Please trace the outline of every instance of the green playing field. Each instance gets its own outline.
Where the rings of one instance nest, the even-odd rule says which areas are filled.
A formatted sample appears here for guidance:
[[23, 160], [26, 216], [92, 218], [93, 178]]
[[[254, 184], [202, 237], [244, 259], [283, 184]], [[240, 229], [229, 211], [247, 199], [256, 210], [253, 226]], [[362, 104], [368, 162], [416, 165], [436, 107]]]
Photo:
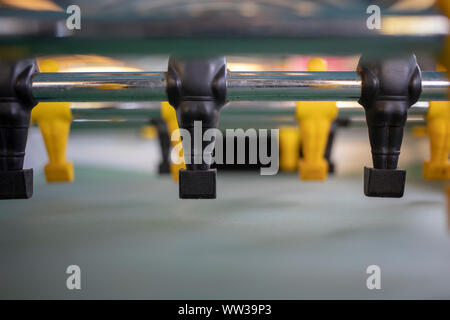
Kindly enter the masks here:
[[[363, 196], [361, 176], [332, 177], [323, 183], [307, 183], [299, 181], [295, 174], [265, 177], [249, 173], [226, 173], [218, 175], [218, 200], [178, 200], [177, 185], [168, 178], [139, 173], [78, 167], [76, 171], [76, 183], [72, 185], [46, 185], [42, 175], [36, 174], [34, 199], [26, 201], [4, 201], [0, 203], [0, 298], [164, 298], [203, 299], [357, 298], [450, 298], [450, 238], [448, 234], [444, 195], [439, 184], [421, 182], [414, 170], [409, 170], [405, 197], [401, 199], [371, 199]], [[66, 267], [74, 264], [81, 267], [82, 290], [69, 291], [66, 287]], [[366, 285], [366, 267], [374, 264], [381, 267], [381, 290], [367, 290]]]

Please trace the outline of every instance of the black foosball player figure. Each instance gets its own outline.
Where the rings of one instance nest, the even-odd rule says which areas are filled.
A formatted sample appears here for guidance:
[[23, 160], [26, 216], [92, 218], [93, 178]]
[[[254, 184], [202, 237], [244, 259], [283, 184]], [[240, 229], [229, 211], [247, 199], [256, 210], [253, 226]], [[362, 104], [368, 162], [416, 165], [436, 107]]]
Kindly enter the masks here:
[[33, 169], [23, 169], [25, 150], [30, 122], [31, 110], [38, 103], [33, 97], [31, 91], [32, 77], [39, 72], [35, 59], [24, 59], [14, 61], [0, 60], [0, 199], [26, 199], [31, 198], [33, 191]]
[[[168, 101], [176, 110], [179, 127], [190, 134], [191, 139], [186, 139], [182, 136], [183, 150], [187, 169], [179, 169], [179, 198], [184, 199], [216, 199], [216, 169], [210, 169], [212, 150], [209, 155], [204, 152], [206, 148], [215, 142], [214, 135], [211, 141], [203, 141], [203, 137], [206, 130], [218, 127], [220, 109], [226, 104], [226, 80], [227, 70], [225, 57], [209, 58], [180, 58], [171, 57], [168, 64], [167, 81], [167, 89]], [[195, 131], [200, 123], [200, 132]], [[196, 143], [197, 136], [202, 140]]]
[[158, 139], [161, 151], [161, 160], [159, 164], [158, 170], [159, 174], [170, 174], [170, 151], [171, 145], [168, 127], [166, 123], [163, 119], [159, 118], [152, 118], [149, 123], [157, 129]]
[[421, 72], [414, 55], [410, 54], [399, 57], [375, 58], [364, 55], [360, 59], [357, 69], [362, 81], [362, 89], [359, 103], [364, 107], [365, 111], [374, 168], [364, 168], [364, 192], [367, 197], [402, 197], [404, 193], [406, 171], [397, 168], [403, 136], [404, 128], [407, 118], [407, 111], [419, 99], [421, 92]]
[[350, 121], [352, 121], [348, 118], [338, 118], [332, 122], [330, 128], [326, 146], [324, 156], [328, 163], [328, 173], [330, 174], [334, 174], [335, 172], [335, 164], [333, 160], [331, 158], [334, 142], [337, 130], [340, 127], [346, 127], [350, 126]]

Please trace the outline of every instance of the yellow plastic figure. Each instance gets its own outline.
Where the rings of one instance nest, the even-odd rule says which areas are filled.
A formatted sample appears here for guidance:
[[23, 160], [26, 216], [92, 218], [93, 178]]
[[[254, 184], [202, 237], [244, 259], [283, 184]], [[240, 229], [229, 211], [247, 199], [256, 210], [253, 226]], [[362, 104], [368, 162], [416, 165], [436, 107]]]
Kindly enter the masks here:
[[152, 140], [156, 138], [158, 134], [157, 129], [152, 125], [147, 125], [143, 127], [140, 132], [142, 138], [150, 140]]
[[[426, 117], [430, 140], [431, 160], [424, 163], [424, 179], [442, 180], [446, 180], [450, 179], [450, 164], [448, 159], [450, 150], [450, 102], [445, 101], [443, 102], [431, 102]], [[450, 78], [450, 37], [447, 37], [444, 51], [441, 57], [441, 62], [446, 68], [447, 73]], [[446, 16], [450, 18], [450, 1], [446, 0], [438, 0], [437, 4]], [[449, 100], [450, 98], [450, 90], [449, 92]]]
[[283, 171], [296, 171], [298, 167], [300, 142], [299, 131], [298, 127], [281, 127], [279, 131], [280, 155], [280, 169]]
[[[49, 162], [44, 169], [47, 182], [73, 182], [74, 178], [74, 174], [73, 163], [66, 161], [66, 150], [72, 117], [69, 102], [44, 102], [39, 104], [32, 110], [31, 117], [31, 122], [38, 124], [42, 134], [48, 154]], [[49, 60], [42, 60], [39, 64], [39, 68], [41, 72], [58, 72], [59, 66], [56, 61], [48, 59]]]
[[[441, 57], [441, 61], [446, 68], [447, 68], [447, 72], [450, 78], [450, 36], [448, 36], [446, 40], [445, 48], [443, 53]], [[446, 16], [450, 18], [450, 1], [446, 0], [437, 0], [437, 5], [442, 11]]]
[[[162, 118], [166, 121], [168, 127], [170, 138], [174, 132], [179, 129], [177, 119], [176, 112], [174, 108], [167, 102], [161, 102], [161, 114]], [[186, 169], [183, 151], [181, 147], [181, 138], [178, 133], [177, 139], [173, 142], [171, 138], [171, 142], [173, 147], [179, 146], [180, 150], [179, 155], [182, 162], [178, 164], [171, 162], [170, 169], [172, 177], [174, 181], [178, 182], [179, 178], [179, 169]]]
[[[300, 134], [302, 141], [302, 149], [303, 157], [299, 162], [299, 175], [302, 180], [325, 180], [328, 172], [328, 163], [324, 156], [331, 123], [337, 117], [338, 109], [335, 102], [331, 101], [299, 101], [297, 104], [296, 115], [300, 125]], [[308, 71], [327, 71], [327, 62], [320, 58], [312, 58], [308, 63]]]
[[426, 125], [416, 125], [412, 127], [411, 132], [414, 137], [419, 138], [423, 138], [428, 136], [428, 131]]
[[426, 117], [428, 133], [429, 133], [430, 147], [430, 152], [431, 156], [430, 160], [424, 162], [423, 173], [425, 179], [432, 180], [446, 180], [450, 179], [450, 163], [448, 158], [450, 151], [450, 101], [431, 101]]

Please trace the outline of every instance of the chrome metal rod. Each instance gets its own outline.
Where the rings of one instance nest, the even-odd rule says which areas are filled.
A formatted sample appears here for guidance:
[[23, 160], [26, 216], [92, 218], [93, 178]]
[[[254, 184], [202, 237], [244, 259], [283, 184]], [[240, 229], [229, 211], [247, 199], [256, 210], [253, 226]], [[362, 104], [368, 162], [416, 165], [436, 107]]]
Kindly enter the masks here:
[[165, 72], [140, 72], [138, 73], [39, 73], [34, 77], [32, 85], [33, 96], [40, 102], [59, 101], [76, 102], [117, 101], [167, 101]]
[[[293, 118], [285, 117], [280, 117], [268, 119], [264, 118], [260, 119], [258, 116], [256, 119], [251, 119], [250, 121], [246, 121], [246, 119], [235, 119], [229, 120], [225, 119], [219, 123], [219, 130], [242, 128], [245, 129], [249, 128], [258, 129], [262, 128], [267, 129], [274, 129], [289, 126], [297, 126], [298, 124]], [[80, 117], [81, 118], [75, 118], [72, 123], [72, 128], [140, 128], [150, 124], [144, 119], [109, 118], [88, 119]], [[366, 126], [366, 121], [364, 116], [352, 116], [347, 117], [351, 122], [351, 127], [362, 126]], [[416, 125], [425, 125], [425, 120], [420, 116], [410, 116], [406, 125], [409, 127]]]
[[[326, 101], [355, 101], [360, 98], [361, 82], [359, 75], [355, 72], [229, 72], [227, 79], [227, 96], [230, 101], [303, 101], [311, 100]], [[61, 101], [79, 102], [102, 101], [167, 101], [165, 73], [161, 72], [156, 73], [40, 73], [34, 77], [32, 87], [34, 97], [40, 102]], [[447, 100], [447, 91], [450, 86], [450, 82], [443, 73], [435, 72], [423, 72], [422, 93], [420, 100], [424, 101], [435, 100]]]
[[[263, 102], [231, 102], [224, 107], [221, 112], [219, 126], [221, 129], [228, 128], [276, 128], [282, 126], [293, 126], [297, 125], [297, 120], [295, 115], [296, 109], [296, 102], [273, 102], [265, 101]], [[128, 126], [133, 123], [145, 125], [152, 118], [161, 118], [160, 103], [154, 102], [152, 103], [72, 103], [71, 106], [74, 122], [86, 122], [86, 126], [92, 123], [103, 123], [106, 125], [126, 122]], [[356, 102], [336, 102], [339, 109], [338, 117], [342, 118], [359, 119], [360, 122], [365, 122], [365, 116], [364, 109]], [[428, 109], [429, 102], [417, 102], [408, 112], [408, 122], [412, 122], [423, 121]]]
[[[309, 100], [328, 101], [355, 101], [359, 100], [361, 92], [361, 80], [359, 76], [356, 72], [231, 72], [227, 79], [227, 96], [230, 101], [305, 101]], [[423, 72], [422, 77], [422, 92], [420, 100], [425, 101], [435, 100], [438, 101], [447, 99], [447, 91], [450, 86], [450, 82], [444, 73], [434, 72]]]
[[227, 98], [231, 101], [237, 101], [241, 100], [246, 101], [268, 101], [266, 100], [279, 101], [316, 100], [358, 100], [361, 92], [361, 80], [356, 72], [232, 72], [227, 79]]

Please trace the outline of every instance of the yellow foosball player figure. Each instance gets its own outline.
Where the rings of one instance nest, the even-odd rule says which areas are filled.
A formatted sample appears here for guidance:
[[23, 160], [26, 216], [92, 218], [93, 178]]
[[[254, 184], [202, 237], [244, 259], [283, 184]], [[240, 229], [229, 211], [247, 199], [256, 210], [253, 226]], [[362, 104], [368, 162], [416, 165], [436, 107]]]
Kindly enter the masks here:
[[[181, 138], [178, 131], [179, 128], [175, 109], [167, 102], [161, 102], [161, 114], [162, 118], [166, 121], [171, 139], [172, 146], [175, 148], [179, 148], [178, 159], [171, 159], [170, 170], [172, 177], [174, 181], [178, 182], [179, 178], [179, 169], [187, 169], [184, 160], [184, 156], [183, 151], [181, 145]], [[172, 140], [172, 136], [174, 132], [178, 132], [176, 139]], [[178, 160], [179, 163], [175, 163], [174, 160]]]
[[[299, 175], [302, 180], [325, 180], [328, 172], [328, 163], [324, 156], [327, 142], [332, 121], [337, 117], [338, 111], [336, 102], [330, 101], [302, 101], [297, 103], [296, 115], [300, 125], [300, 134], [302, 141], [302, 151], [303, 157], [299, 162]], [[327, 64], [325, 60], [320, 58], [312, 58], [308, 63], [308, 71], [327, 71]]]
[[287, 127], [281, 127], [279, 131], [280, 155], [280, 161], [279, 165], [281, 170], [289, 172], [296, 171], [298, 167], [299, 155], [300, 142], [299, 131], [298, 127], [285, 126]]
[[424, 178], [430, 180], [446, 180], [450, 179], [450, 163], [449, 159], [450, 147], [450, 102], [446, 101], [434, 101], [430, 103], [426, 118], [430, 144], [430, 160], [424, 162], [423, 173]]
[[[430, 142], [430, 152], [431, 156], [429, 161], [424, 162], [423, 174], [425, 179], [436, 180], [450, 180], [450, 163], [448, 158], [450, 151], [450, 101], [431, 101], [429, 107], [426, 118]], [[450, 78], [450, 37], [447, 37], [444, 51], [440, 58], [445, 70]], [[438, 0], [437, 5], [447, 17], [450, 17], [450, 1], [446, 0]], [[450, 98], [450, 91], [449, 93], [449, 100]]]
[[[38, 125], [42, 134], [48, 155], [49, 161], [44, 169], [47, 182], [73, 182], [74, 178], [74, 174], [73, 163], [66, 160], [66, 150], [72, 117], [69, 102], [41, 102], [32, 110], [31, 117], [31, 122]], [[39, 68], [41, 72], [58, 72], [59, 66], [57, 62], [53, 60], [47, 59], [39, 62]]]
[[[441, 56], [440, 59], [442, 63], [447, 69], [447, 73], [450, 78], [450, 36], [447, 36], [445, 47], [444, 51]], [[450, 18], [450, 1], [446, 0], [437, 0], [437, 5], [440, 10], [448, 17]]]

